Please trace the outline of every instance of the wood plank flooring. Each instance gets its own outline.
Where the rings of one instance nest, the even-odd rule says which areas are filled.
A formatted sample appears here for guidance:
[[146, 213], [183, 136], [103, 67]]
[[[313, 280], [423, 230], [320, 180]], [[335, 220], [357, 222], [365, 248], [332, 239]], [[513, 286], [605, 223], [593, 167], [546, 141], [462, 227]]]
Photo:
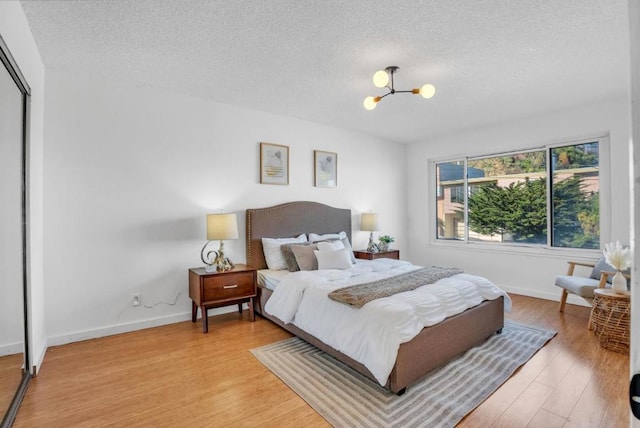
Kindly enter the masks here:
[[22, 370], [23, 364], [23, 354], [12, 354], [8, 355], [0, 356], [0, 422], [10, 405], [21, 382], [23, 374]]
[[[248, 322], [247, 310], [241, 318], [237, 313], [209, 317], [209, 334], [202, 334], [200, 323], [186, 322], [56, 347], [49, 349], [39, 375], [31, 383], [15, 422], [15, 427], [64, 427], [141, 426], [282, 427], [324, 427], [328, 425], [315, 411], [265, 368], [249, 353], [250, 349], [290, 337], [288, 333], [259, 316], [254, 323]], [[514, 310], [506, 317], [515, 321], [557, 330], [558, 334], [499, 389], [460, 423], [459, 427], [567, 427], [594, 428], [627, 427], [629, 423], [627, 399], [629, 362], [628, 356], [602, 349], [586, 329], [589, 308], [568, 305], [564, 314], [557, 313], [558, 303], [512, 294]]]

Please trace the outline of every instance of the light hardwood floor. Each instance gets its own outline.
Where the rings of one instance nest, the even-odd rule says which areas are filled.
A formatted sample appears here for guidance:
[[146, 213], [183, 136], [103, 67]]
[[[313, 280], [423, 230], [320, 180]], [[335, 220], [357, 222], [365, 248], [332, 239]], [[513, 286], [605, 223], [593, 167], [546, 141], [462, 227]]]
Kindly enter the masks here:
[[[250, 349], [289, 337], [288, 333], [264, 319], [257, 317], [255, 323], [248, 322], [246, 310], [241, 319], [237, 313], [209, 317], [209, 334], [202, 334], [200, 323], [187, 322], [50, 348], [37, 378], [32, 381], [16, 420], [14, 427], [191, 426], [232, 427], [236, 426], [323, 427], [328, 425], [316, 412], [257, 361], [250, 353]], [[461, 422], [460, 427], [627, 427], [629, 423], [627, 399], [629, 362], [628, 356], [602, 349], [586, 329], [589, 308], [568, 305], [565, 314], [557, 313], [558, 303], [513, 294], [514, 310], [506, 318], [528, 324], [557, 330], [558, 334], [496, 392]]]
[[22, 370], [23, 362], [23, 354], [14, 354], [10, 355], [0, 356], [0, 421], [10, 405], [18, 388], [21, 383], [23, 374]]

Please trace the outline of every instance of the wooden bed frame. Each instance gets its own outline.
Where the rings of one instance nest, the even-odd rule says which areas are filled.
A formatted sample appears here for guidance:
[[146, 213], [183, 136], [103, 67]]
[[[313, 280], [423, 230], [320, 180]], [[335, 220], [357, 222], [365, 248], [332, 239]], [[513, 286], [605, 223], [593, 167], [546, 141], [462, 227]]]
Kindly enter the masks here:
[[[386, 387], [399, 395], [405, 392], [407, 386], [423, 377], [430, 371], [442, 365], [472, 347], [478, 345], [497, 332], [502, 330], [504, 323], [504, 302], [502, 296], [498, 299], [486, 301], [457, 315], [448, 318], [436, 325], [424, 328], [414, 339], [400, 345], [397, 358]], [[247, 246], [247, 264], [258, 269], [267, 269], [261, 238], [293, 237], [303, 233], [315, 233], [320, 234], [346, 232], [351, 243], [351, 211], [347, 209], [339, 209], [318, 203], [301, 201], [288, 203], [271, 207], [246, 210]], [[366, 367], [292, 324], [286, 324], [264, 312], [264, 306], [271, 295], [271, 291], [259, 286], [254, 309], [257, 313], [336, 358], [372, 380], [376, 380]]]

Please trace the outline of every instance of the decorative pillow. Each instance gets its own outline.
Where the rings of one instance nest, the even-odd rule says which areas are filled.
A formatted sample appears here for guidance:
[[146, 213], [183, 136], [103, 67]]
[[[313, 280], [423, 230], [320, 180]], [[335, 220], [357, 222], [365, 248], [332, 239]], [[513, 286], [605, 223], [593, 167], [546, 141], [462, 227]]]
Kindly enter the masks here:
[[318, 265], [316, 257], [314, 253], [317, 249], [317, 245], [313, 244], [306, 245], [294, 245], [290, 247], [295, 257], [299, 270], [305, 271], [318, 269]]
[[[604, 256], [601, 256], [596, 263], [591, 273], [590, 278], [600, 280], [601, 276], [601, 271], [615, 272], [615, 268], [607, 263]], [[612, 283], [613, 275], [609, 275], [607, 279], [607, 283]], [[628, 275], [630, 272], [630, 268], [622, 272]]]
[[315, 257], [316, 255], [319, 270], [328, 269], [347, 269], [352, 267], [352, 264], [349, 250], [345, 249], [339, 249], [341, 250], [329, 251], [314, 251]]
[[341, 241], [346, 249], [349, 251], [352, 263], [353, 264], [357, 263], [353, 252], [352, 247], [347, 237], [345, 237], [341, 239]]
[[606, 263], [604, 256], [601, 256], [596, 263], [592, 271], [590, 276], [591, 278], [599, 280], [601, 276], [601, 272], [602, 270], [609, 271], [614, 271], [614, 268]]
[[332, 240], [330, 241], [323, 241], [317, 242], [317, 246], [319, 251], [333, 251], [338, 250], [346, 248], [345, 247], [344, 243], [340, 240]]
[[313, 233], [309, 233], [309, 242], [313, 243], [313, 242], [329, 240], [338, 239], [340, 240], [344, 238], [348, 238], [346, 232], [342, 231], [342, 232], [335, 234], [327, 234], [321, 235]]
[[268, 268], [274, 270], [283, 270], [288, 268], [284, 258], [280, 247], [282, 244], [295, 243], [302, 243], [307, 242], [306, 234], [302, 234], [294, 238], [262, 238], [263, 250]]
[[[339, 241], [342, 243], [343, 247], [338, 248], [334, 248], [334, 250], [345, 248], [349, 250], [350, 251], [352, 264], [355, 264], [356, 262], [355, 256], [354, 256], [352, 248], [348, 238], [346, 237], [345, 237], [341, 239], [336, 238], [332, 239], [329, 239], [325, 241], [318, 241], [315, 243], [319, 244], [325, 242], [334, 242]], [[324, 250], [328, 250], [323, 248], [318, 248], [320, 251]]]
[[284, 244], [280, 246], [280, 247], [285, 264], [288, 271], [293, 272], [300, 270], [295, 260], [295, 256], [290, 248], [292, 244]]
[[298, 245], [309, 245], [309, 243], [292, 243], [290, 244], [282, 244], [280, 247], [288, 271], [292, 272], [299, 271], [300, 269], [295, 258], [295, 256], [291, 247]]

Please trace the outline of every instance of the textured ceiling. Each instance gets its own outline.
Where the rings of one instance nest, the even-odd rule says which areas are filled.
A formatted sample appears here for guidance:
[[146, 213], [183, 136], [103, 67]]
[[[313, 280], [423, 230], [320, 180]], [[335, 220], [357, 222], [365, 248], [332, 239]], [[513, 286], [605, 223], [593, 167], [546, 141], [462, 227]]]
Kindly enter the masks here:
[[[628, 85], [629, 53], [627, 0], [400, 0], [396, 1], [298, 0], [100, 0], [66, 1], [22, 1], [23, 7], [47, 69], [105, 77], [260, 110], [305, 119], [362, 132], [397, 142], [422, 141], [435, 135], [571, 107], [626, 94]], [[384, 93], [370, 82], [373, 72], [389, 65], [401, 66], [396, 78], [396, 89], [409, 89], [429, 82], [437, 86], [436, 96], [428, 101], [405, 93], [387, 97], [371, 112], [362, 107], [364, 97]]]

